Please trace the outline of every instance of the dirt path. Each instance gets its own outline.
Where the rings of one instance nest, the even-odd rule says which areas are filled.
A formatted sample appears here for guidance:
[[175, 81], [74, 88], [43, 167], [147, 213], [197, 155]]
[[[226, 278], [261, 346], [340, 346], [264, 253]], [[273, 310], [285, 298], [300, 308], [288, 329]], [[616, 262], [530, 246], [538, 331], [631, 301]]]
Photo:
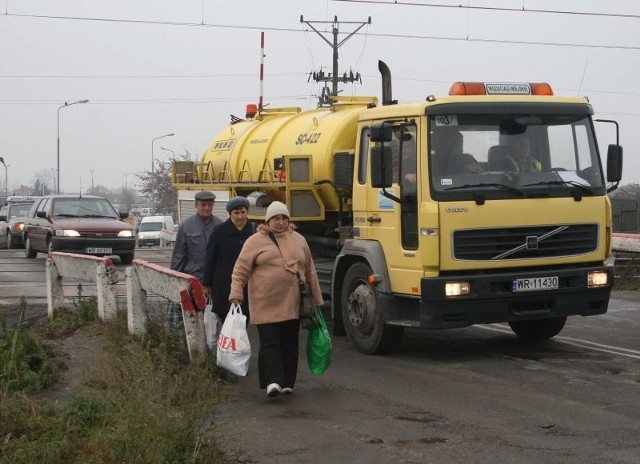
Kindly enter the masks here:
[[64, 364], [64, 370], [58, 383], [42, 392], [41, 396], [58, 404], [67, 401], [71, 395], [80, 391], [88, 373], [93, 369], [105, 354], [104, 328], [99, 324], [93, 324], [80, 328], [68, 337], [57, 339], [42, 339], [43, 343], [52, 349], [55, 354]]

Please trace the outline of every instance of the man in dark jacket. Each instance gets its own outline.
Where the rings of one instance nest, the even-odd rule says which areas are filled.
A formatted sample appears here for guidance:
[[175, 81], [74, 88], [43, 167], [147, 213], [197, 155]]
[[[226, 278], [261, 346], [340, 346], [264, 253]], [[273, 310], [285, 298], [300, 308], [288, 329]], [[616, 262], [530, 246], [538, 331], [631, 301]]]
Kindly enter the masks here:
[[[256, 224], [247, 219], [249, 202], [245, 197], [237, 196], [228, 201], [226, 208], [229, 213], [229, 218], [221, 224], [215, 227], [207, 246], [202, 283], [205, 291], [211, 298], [214, 311], [219, 317], [223, 322], [230, 308], [229, 297], [232, 273], [237, 259], [246, 239], [255, 232]], [[245, 289], [245, 296], [242, 306], [243, 313], [248, 317], [248, 302]]]
[[[216, 225], [222, 224], [222, 220], [213, 214], [213, 208], [215, 200], [215, 193], [208, 191], [200, 191], [195, 196], [195, 205], [196, 213], [183, 221], [178, 230], [170, 264], [171, 269], [192, 275], [201, 280], [204, 274], [204, 259], [207, 243]], [[171, 326], [176, 328], [180, 327], [182, 320], [182, 310], [178, 303], [168, 305], [168, 319]]]

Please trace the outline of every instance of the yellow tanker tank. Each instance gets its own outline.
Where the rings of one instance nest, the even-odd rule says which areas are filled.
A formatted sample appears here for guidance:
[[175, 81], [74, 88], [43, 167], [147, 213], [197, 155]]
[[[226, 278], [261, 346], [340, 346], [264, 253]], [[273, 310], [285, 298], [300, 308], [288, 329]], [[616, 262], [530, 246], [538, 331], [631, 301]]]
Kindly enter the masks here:
[[228, 188], [232, 194], [244, 195], [252, 199], [252, 192], [261, 192], [267, 200], [263, 204], [259, 200], [252, 210], [253, 215], [260, 214], [260, 207], [272, 200], [284, 201], [288, 205], [293, 220], [325, 220], [325, 213], [342, 211], [346, 207], [344, 197], [351, 188], [358, 116], [367, 108], [377, 105], [376, 97], [336, 97], [332, 107], [305, 111], [295, 108], [264, 109], [258, 113], [243, 120], [233, 123], [214, 139], [202, 157], [198, 174], [202, 184], [212, 183], [211, 189]]

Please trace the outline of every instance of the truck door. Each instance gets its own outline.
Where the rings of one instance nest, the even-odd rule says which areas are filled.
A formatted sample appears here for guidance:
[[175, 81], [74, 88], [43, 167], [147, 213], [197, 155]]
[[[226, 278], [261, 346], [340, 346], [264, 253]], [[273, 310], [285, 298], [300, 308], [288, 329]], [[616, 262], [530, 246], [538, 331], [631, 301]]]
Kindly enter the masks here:
[[[420, 179], [417, 156], [419, 144], [417, 127], [414, 123], [394, 125], [392, 141], [388, 143], [392, 153], [392, 187], [384, 189], [371, 187], [370, 170], [370, 151], [377, 143], [369, 142], [368, 129], [364, 129], [361, 138], [358, 171], [358, 182], [354, 187], [354, 212], [356, 226], [360, 226], [361, 236], [380, 242], [383, 248], [394, 292], [413, 294], [419, 294], [419, 282], [422, 272], [418, 256], [418, 198], [420, 190]], [[358, 205], [364, 205], [363, 211], [357, 213]]]

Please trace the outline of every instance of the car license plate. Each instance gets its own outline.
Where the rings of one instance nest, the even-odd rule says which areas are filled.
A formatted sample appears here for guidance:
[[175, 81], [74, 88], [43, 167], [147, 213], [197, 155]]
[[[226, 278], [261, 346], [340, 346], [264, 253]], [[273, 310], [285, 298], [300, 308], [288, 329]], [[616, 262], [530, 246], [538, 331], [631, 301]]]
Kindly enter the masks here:
[[526, 278], [517, 279], [513, 280], [512, 289], [513, 292], [519, 292], [534, 291], [558, 289], [559, 278], [556, 276], [546, 276], [548, 277]]
[[86, 249], [86, 253], [91, 254], [111, 254], [112, 252], [112, 248], [108, 248], [104, 247], [103, 248], [93, 247], [89, 247], [87, 248]]

